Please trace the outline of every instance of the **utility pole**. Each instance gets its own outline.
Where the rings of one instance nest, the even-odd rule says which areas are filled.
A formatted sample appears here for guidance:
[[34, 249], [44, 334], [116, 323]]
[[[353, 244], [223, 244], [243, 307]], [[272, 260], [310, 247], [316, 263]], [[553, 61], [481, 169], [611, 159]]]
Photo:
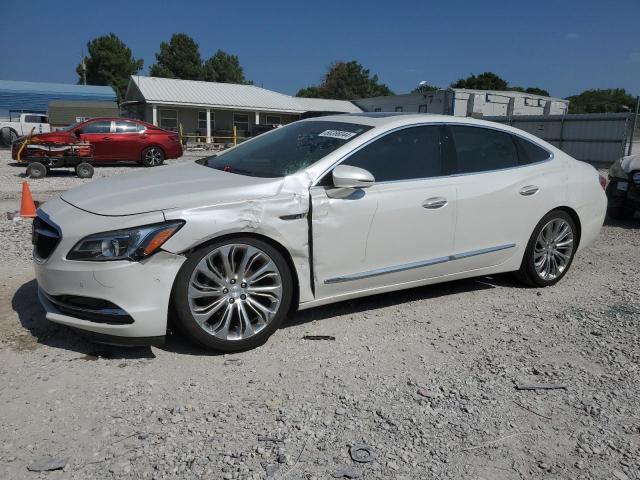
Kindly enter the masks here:
[[83, 85], [87, 85], [86, 74], [86, 66], [85, 61], [84, 50], [81, 51], [82, 59], [81, 67], [82, 71], [82, 83]]
[[631, 132], [629, 138], [629, 143], [628, 147], [627, 156], [631, 155], [634, 138], [635, 130], [638, 118], [640, 103], [640, 96], [639, 96], [637, 97], [636, 98], [636, 105], [634, 117], [633, 116], [631, 127]]

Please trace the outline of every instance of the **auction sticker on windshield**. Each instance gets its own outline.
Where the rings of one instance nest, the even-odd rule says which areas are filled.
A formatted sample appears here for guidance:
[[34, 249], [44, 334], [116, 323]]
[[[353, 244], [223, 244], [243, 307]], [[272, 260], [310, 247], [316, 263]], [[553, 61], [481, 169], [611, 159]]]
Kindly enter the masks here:
[[317, 135], [320, 137], [326, 137], [340, 139], [345, 140], [349, 140], [357, 134], [354, 132], [345, 131], [337, 130], [326, 130]]

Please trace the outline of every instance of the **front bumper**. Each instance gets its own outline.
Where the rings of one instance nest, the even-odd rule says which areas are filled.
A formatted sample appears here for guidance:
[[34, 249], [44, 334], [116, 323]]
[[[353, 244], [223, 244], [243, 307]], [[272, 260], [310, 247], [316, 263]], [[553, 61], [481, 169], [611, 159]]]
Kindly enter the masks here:
[[38, 223], [37, 228], [44, 236], [58, 234], [59, 239], [35, 250], [34, 261], [35, 274], [41, 294], [40, 299], [49, 320], [88, 332], [120, 338], [139, 338], [160, 337], [166, 334], [170, 297], [174, 280], [185, 259], [182, 255], [161, 251], [139, 262], [127, 261], [96, 262], [67, 260], [66, 255], [78, 241], [92, 233], [132, 227], [165, 221], [161, 212], [114, 217], [97, 215], [78, 209], [60, 199], [55, 199], [45, 203], [38, 211], [38, 217], [45, 223]]
[[[141, 262], [118, 261], [114, 262], [89, 262], [67, 261], [35, 263], [35, 271], [39, 289], [40, 300], [46, 312], [46, 317], [51, 321], [98, 334], [119, 337], [160, 337], [166, 334], [169, 303], [173, 282], [185, 257], [162, 251]], [[79, 308], [77, 304], [60, 300], [68, 297], [101, 300], [115, 306], [110, 308], [95, 306]]]

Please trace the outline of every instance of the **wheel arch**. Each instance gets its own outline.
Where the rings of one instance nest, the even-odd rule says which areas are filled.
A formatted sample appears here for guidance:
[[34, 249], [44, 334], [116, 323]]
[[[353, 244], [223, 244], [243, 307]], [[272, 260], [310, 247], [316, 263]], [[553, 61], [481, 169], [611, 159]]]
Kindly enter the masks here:
[[573, 221], [577, 229], [576, 234], [577, 239], [576, 240], [576, 244], [575, 249], [579, 248], [582, 231], [581, 223], [580, 218], [577, 212], [572, 208], [568, 206], [560, 206], [553, 209], [546, 213], [543, 217], [550, 213], [554, 211], [563, 211], [569, 215]]
[[194, 252], [214, 243], [222, 241], [229, 240], [236, 238], [251, 238], [265, 242], [277, 250], [283, 257], [287, 263], [291, 273], [293, 282], [293, 288], [291, 306], [290, 310], [293, 311], [297, 309], [299, 302], [299, 292], [300, 288], [299, 279], [299, 275], [289, 251], [284, 245], [270, 237], [259, 233], [251, 232], [234, 232], [216, 236], [200, 243], [183, 252], [182, 255], [189, 256]]

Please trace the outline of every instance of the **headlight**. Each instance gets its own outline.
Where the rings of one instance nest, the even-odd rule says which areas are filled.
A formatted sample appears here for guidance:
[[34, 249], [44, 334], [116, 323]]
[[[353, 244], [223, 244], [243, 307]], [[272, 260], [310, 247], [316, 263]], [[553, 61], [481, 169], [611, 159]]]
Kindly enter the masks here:
[[67, 260], [98, 261], [129, 260], [136, 261], [146, 258], [155, 252], [174, 234], [184, 225], [184, 221], [173, 221], [165, 223], [156, 224], [127, 229], [94, 234], [86, 237], [76, 244], [67, 256]]

